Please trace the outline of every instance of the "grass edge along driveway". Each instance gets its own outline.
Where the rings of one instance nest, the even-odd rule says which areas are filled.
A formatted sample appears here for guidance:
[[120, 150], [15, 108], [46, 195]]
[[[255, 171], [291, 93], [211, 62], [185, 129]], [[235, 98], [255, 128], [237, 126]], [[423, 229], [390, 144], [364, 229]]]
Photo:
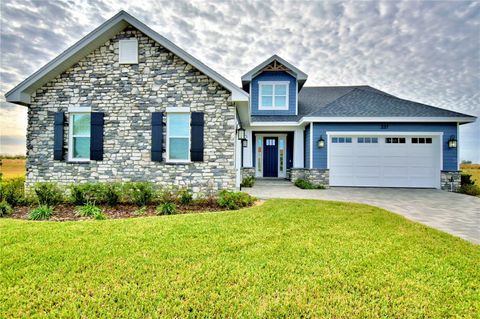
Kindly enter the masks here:
[[100, 221], [68, 222], [34, 222], [0, 219], [0, 317], [113, 317], [120, 318], [143, 317], [257, 317], [306, 316], [343, 318], [372, 317], [416, 318], [421, 317], [475, 317], [479, 310], [480, 247], [375, 207], [360, 204], [307, 200], [269, 200], [264, 205], [239, 211]]

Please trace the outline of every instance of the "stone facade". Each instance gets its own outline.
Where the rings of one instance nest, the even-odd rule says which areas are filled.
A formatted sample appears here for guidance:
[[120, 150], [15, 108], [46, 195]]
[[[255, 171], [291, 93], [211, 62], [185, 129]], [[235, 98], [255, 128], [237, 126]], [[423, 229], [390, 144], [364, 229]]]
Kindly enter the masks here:
[[298, 179], [304, 179], [312, 183], [327, 186], [329, 185], [329, 169], [318, 169], [296, 168], [292, 168], [289, 175], [292, 182]]
[[[170, 184], [190, 187], [194, 192], [206, 192], [235, 188], [234, 146], [235, 132], [235, 105], [228, 101], [231, 93], [217, 83], [137, 30], [128, 27], [64, 72], [35, 92], [28, 112], [27, 153], [27, 187], [36, 182], [53, 181], [63, 184], [102, 181], [150, 181], [165, 185]], [[205, 112], [204, 143], [204, 161], [185, 164], [172, 164], [151, 161], [151, 112], [165, 112], [166, 107], [189, 107], [191, 111]], [[54, 125], [54, 112], [66, 112], [67, 123], [64, 132], [65, 149], [68, 149], [68, 107], [91, 107], [92, 112], [104, 112], [104, 160], [84, 163], [68, 163], [66, 154], [64, 161], [53, 161]], [[132, 37], [138, 38], [139, 63], [130, 65], [118, 64], [119, 39]], [[164, 125], [164, 145], [167, 138]]]
[[460, 188], [461, 184], [461, 172], [459, 171], [441, 171], [441, 189], [446, 191], [455, 192]]
[[253, 167], [242, 167], [241, 172], [241, 180], [242, 180], [247, 177], [255, 177], [256, 173], [255, 172], [255, 168]]

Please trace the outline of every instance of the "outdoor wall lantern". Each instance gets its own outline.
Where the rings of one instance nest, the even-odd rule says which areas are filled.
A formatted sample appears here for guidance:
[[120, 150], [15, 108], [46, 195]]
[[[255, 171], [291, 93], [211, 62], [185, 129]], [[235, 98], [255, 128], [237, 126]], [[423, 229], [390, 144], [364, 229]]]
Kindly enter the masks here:
[[237, 131], [238, 139], [241, 140], [245, 140], [246, 136], [245, 138], [246, 135], [245, 134], [245, 129], [241, 128], [240, 127]]
[[247, 139], [243, 139], [242, 142], [242, 147], [245, 148], [248, 146], [248, 140]]
[[320, 138], [318, 141], [318, 148], [323, 148], [325, 145], [325, 141], [321, 135]]
[[457, 139], [452, 135], [448, 141], [448, 147], [451, 148], [457, 148]]

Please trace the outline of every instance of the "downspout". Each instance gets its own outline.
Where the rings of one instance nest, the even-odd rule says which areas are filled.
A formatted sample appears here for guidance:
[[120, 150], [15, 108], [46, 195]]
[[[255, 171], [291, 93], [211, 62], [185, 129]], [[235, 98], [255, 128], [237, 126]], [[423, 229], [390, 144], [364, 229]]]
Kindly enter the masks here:
[[310, 122], [310, 155], [310, 169], [313, 169], [313, 122]]

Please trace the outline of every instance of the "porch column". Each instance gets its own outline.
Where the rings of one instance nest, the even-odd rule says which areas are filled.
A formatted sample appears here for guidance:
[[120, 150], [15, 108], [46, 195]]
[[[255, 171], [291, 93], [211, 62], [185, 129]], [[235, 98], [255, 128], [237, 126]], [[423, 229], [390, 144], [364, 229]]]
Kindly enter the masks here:
[[296, 128], [294, 132], [294, 137], [293, 154], [294, 152], [293, 161], [293, 168], [304, 168], [304, 129], [305, 128], [301, 127], [300, 128]]
[[247, 147], [244, 148], [243, 152], [243, 167], [251, 167], [253, 166], [252, 159], [252, 148], [255, 141], [253, 141], [253, 136], [252, 131], [250, 128], [246, 128], [245, 135], [248, 142], [247, 143]]

